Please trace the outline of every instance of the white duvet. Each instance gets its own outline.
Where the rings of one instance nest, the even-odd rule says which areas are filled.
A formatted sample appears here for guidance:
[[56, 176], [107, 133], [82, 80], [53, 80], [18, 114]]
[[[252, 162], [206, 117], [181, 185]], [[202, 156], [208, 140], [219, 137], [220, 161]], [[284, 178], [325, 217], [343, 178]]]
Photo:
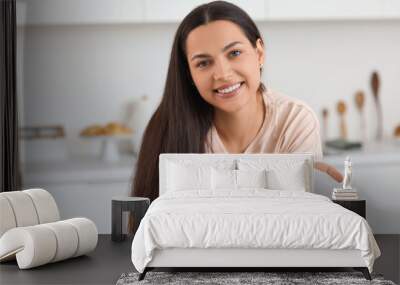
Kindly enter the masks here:
[[217, 193], [204, 191], [183, 191], [167, 193], [156, 199], [152, 204], [141, 222], [132, 244], [132, 261], [136, 269], [141, 273], [152, 258], [155, 249], [176, 248], [264, 248], [339, 249], [359, 249], [367, 267], [372, 272], [374, 260], [381, 255], [368, 223], [360, 216], [334, 203], [324, 196], [305, 192], [256, 189], [243, 189], [239, 191], [218, 191]]

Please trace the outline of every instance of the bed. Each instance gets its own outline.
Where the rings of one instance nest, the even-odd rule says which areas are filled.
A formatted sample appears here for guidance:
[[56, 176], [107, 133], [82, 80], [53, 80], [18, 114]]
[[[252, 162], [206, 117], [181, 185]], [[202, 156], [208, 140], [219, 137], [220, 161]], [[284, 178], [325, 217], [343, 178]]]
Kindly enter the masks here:
[[313, 154], [303, 154], [161, 154], [159, 161], [160, 197], [154, 200], [139, 226], [132, 243], [132, 262], [140, 274], [139, 279], [143, 279], [147, 271], [155, 268], [212, 267], [235, 268], [242, 271], [246, 268], [297, 267], [351, 267], [363, 272], [365, 278], [370, 280], [374, 261], [379, 256], [380, 252], [369, 226], [365, 219], [322, 196], [313, 193]]

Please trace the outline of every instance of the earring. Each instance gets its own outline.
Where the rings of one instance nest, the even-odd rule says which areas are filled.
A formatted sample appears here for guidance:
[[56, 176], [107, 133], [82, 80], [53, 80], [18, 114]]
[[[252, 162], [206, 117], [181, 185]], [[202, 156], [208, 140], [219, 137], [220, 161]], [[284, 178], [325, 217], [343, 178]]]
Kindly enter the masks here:
[[263, 64], [261, 62], [260, 67], [261, 70], [263, 68]]

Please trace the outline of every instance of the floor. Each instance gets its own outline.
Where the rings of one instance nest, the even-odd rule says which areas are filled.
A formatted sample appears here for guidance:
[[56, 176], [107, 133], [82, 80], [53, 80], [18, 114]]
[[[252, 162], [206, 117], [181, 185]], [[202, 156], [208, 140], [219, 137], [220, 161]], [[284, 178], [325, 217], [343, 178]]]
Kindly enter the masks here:
[[[129, 240], [119, 243], [112, 242], [109, 235], [100, 235], [98, 245], [95, 251], [88, 255], [28, 270], [19, 270], [15, 262], [9, 262], [0, 264], [0, 285], [13, 284], [115, 284], [121, 273], [135, 271], [130, 259], [130, 249], [131, 243]], [[384, 274], [385, 278], [393, 281], [398, 284], [400, 277], [400, 235], [377, 235], [375, 236], [383, 255], [376, 261], [374, 269], [375, 272]]]
[[135, 271], [130, 258], [130, 241], [126, 241], [118, 243], [111, 241], [110, 235], [99, 235], [98, 243], [96, 250], [86, 256], [83, 256], [27, 270], [18, 270], [16, 262], [0, 263], [0, 285], [17, 284], [115, 284], [122, 273]]

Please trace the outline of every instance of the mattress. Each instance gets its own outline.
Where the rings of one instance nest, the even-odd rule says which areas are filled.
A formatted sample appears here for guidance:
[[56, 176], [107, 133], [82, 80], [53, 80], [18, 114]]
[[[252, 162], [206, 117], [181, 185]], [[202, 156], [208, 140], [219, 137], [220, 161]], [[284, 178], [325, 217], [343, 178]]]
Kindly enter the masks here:
[[153, 260], [156, 250], [171, 249], [294, 249], [359, 250], [366, 267], [372, 272], [374, 260], [379, 256], [380, 252], [369, 226], [364, 218], [334, 203], [324, 196], [306, 192], [283, 190], [273, 190], [253, 188], [236, 191], [226, 190], [211, 193], [206, 191], [194, 190], [168, 192], [156, 199], [152, 204], [141, 222], [132, 244], [132, 261], [136, 269], [140, 272]]

